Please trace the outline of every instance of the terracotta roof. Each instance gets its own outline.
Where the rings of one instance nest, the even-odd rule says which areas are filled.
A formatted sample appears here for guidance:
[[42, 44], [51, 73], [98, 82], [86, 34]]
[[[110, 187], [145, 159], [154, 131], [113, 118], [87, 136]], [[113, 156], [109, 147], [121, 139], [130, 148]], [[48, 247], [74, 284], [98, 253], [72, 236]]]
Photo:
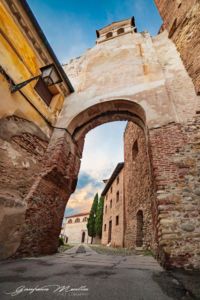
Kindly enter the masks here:
[[122, 161], [120, 164], [119, 162], [112, 174], [105, 187], [101, 195], [104, 196], [105, 196], [110, 187], [117, 176], [120, 172], [124, 166], [124, 164]]
[[89, 212], [83, 212], [81, 213], [68, 216], [65, 217], [66, 219], [75, 217], [88, 215], [91, 213]]

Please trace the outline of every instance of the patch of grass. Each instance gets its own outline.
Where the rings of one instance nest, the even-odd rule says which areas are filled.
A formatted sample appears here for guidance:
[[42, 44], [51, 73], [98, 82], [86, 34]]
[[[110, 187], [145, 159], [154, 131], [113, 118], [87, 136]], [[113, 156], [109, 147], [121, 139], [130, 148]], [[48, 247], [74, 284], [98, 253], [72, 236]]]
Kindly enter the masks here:
[[58, 252], [61, 253], [72, 248], [74, 246], [69, 244], [63, 244], [65, 245], [61, 245], [58, 249]]

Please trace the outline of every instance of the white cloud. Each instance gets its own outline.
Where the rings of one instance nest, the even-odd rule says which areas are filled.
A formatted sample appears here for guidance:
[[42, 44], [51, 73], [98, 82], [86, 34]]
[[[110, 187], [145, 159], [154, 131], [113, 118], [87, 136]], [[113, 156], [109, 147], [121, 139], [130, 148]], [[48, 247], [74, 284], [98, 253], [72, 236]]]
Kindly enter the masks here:
[[[67, 210], [71, 212], [72, 208], [74, 213], [85, 211], [90, 211], [91, 205], [95, 194], [98, 192], [100, 196], [104, 186], [102, 182], [103, 179], [110, 177], [114, 169], [118, 163], [124, 160], [123, 134], [127, 122], [113, 122], [98, 127], [87, 134], [85, 144], [82, 162], [81, 167], [80, 174], [85, 175], [89, 178], [90, 182], [86, 181], [86, 185], [76, 189], [75, 193], [71, 195], [70, 199], [67, 205]], [[80, 183], [83, 177], [79, 175]]]
[[90, 184], [88, 184], [84, 187], [80, 189], [79, 189], [73, 194], [71, 196], [69, 200], [67, 205], [67, 209], [73, 209], [73, 213], [86, 212], [90, 211], [94, 196], [97, 193], [101, 194], [101, 189], [99, 188], [95, 188], [91, 182]]
[[86, 138], [81, 167], [81, 171], [84, 171], [95, 179], [100, 181], [105, 178], [110, 176], [117, 163], [124, 160], [123, 139], [123, 134], [126, 122], [114, 122], [110, 123], [101, 126], [89, 132]]

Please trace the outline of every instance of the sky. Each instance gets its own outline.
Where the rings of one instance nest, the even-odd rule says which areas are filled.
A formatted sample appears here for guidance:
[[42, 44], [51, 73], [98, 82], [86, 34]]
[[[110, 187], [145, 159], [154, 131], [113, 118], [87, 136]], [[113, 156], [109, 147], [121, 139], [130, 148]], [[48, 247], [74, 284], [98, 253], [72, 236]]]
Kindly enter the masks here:
[[[156, 8], [153, 0], [55, 0], [27, 0], [28, 3], [36, 17], [49, 42], [61, 64], [67, 63], [70, 59], [81, 55], [89, 48], [95, 46], [96, 34], [96, 30], [108, 25], [110, 23], [135, 16], [136, 26], [139, 32], [147, 30], [153, 35], [156, 35], [161, 25], [161, 19]], [[76, 190], [68, 202], [65, 215], [69, 215], [76, 213], [89, 211], [96, 191], [100, 194], [104, 186], [102, 179], [109, 178], [118, 162], [124, 161], [123, 152], [123, 133], [127, 122], [112, 122], [100, 126], [87, 133], [84, 149], [78, 183]]]

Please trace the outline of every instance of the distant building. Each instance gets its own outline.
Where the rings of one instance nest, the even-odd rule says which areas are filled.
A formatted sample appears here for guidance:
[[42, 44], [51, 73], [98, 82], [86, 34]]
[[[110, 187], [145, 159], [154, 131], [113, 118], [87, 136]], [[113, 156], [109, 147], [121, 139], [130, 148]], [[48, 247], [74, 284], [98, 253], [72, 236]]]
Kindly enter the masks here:
[[106, 185], [101, 195], [104, 196], [104, 209], [103, 218], [102, 239], [102, 244], [106, 245], [110, 243], [113, 246], [123, 246], [124, 228], [124, 201], [123, 178], [123, 171], [124, 163], [119, 163], [115, 169], [109, 180], [106, 181]]
[[85, 244], [91, 243], [91, 237], [88, 236], [87, 226], [87, 221], [89, 217], [89, 212], [85, 212], [87, 213], [82, 213], [76, 214], [69, 216], [64, 219], [64, 223], [61, 231], [61, 235], [66, 243], [74, 244], [79, 243], [87, 243]]

